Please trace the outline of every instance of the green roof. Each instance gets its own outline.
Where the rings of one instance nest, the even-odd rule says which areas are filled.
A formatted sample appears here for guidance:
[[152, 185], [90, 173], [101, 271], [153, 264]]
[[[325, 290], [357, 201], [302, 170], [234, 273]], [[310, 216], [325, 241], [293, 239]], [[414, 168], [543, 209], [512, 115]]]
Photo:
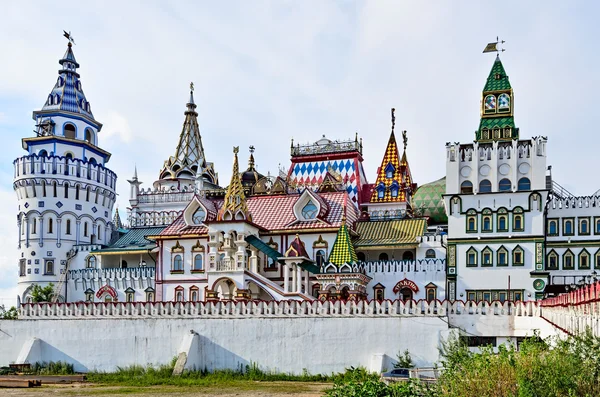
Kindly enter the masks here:
[[447, 216], [443, 202], [443, 195], [445, 194], [446, 186], [446, 179], [444, 176], [443, 178], [427, 184], [422, 185], [417, 189], [412, 198], [412, 206], [415, 213], [420, 216], [429, 217], [430, 221], [435, 224], [444, 224], [448, 222]]
[[493, 65], [487, 80], [483, 92], [489, 91], [510, 90], [511, 86], [509, 80], [502, 63], [499, 57], [497, 57]]
[[152, 249], [156, 246], [155, 242], [145, 238], [145, 236], [153, 235], [157, 235], [166, 227], [163, 226], [159, 227], [150, 227], [134, 228], [130, 229], [116, 241], [108, 247], [100, 250], [93, 251], [93, 253], [103, 253], [125, 251], [145, 251]]
[[356, 253], [350, 237], [348, 229], [345, 223], [339, 229], [333, 246], [330, 254], [328, 262], [340, 266], [344, 264], [356, 263], [358, 261]]
[[417, 247], [417, 237], [423, 235], [427, 227], [427, 221], [423, 218], [414, 219], [409, 217], [408, 219], [397, 219], [378, 221], [361, 221], [356, 223], [356, 231], [359, 236], [354, 243], [356, 247], [364, 249], [368, 247], [397, 246], [396, 247]]
[[480, 124], [479, 128], [480, 130], [484, 128], [490, 129], [497, 128], [507, 128], [505, 127], [515, 128], [514, 117], [510, 116], [511, 117], [502, 117], [486, 118], [482, 118]]

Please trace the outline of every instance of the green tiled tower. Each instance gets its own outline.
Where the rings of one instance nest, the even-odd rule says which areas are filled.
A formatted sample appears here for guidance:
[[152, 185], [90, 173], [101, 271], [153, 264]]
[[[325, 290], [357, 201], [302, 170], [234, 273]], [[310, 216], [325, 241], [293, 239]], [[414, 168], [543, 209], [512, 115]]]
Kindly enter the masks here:
[[476, 140], [480, 142], [499, 141], [508, 141], [519, 138], [518, 132], [518, 128], [515, 127], [513, 110], [514, 112], [513, 91], [510, 82], [499, 56], [497, 56], [491, 70], [482, 93], [481, 108], [481, 119], [479, 127], [476, 133]]

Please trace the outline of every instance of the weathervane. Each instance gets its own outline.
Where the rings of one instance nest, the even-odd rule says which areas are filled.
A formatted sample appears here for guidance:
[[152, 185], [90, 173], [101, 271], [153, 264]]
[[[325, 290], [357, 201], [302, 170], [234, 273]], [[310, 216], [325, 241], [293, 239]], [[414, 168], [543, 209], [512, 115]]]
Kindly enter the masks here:
[[499, 53], [500, 52], [504, 52], [505, 50], [504, 48], [498, 49], [498, 44], [504, 44], [505, 42], [504, 40], [500, 41], [498, 37], [497, 35], [496, 42], [488, 43], [483, 51], [483, 53], [491, 52], [495, 52]]
[[256, 148], [252, 145], [248, 147], [250, 148], [249, 149], [250, 153], [254, 153], [255, 149]]
[[63, 36], [68, 39], [69, 43], [69, 45], [74, 44], [75, 44], [74, 38], [73, 37], [71, 33], [72, 32], [67, 32], [63, 30]]
[[190, 82], [190, 89], [192, 93], [194, 90], [194, 83], [192, 82]]
[[407, 146], [408, 139], [407, 135], [407, 131], [405, 129], [402, 133], [403, 138], [404, 150], [406, 150]]
[[394, 132], [395, 124], [395, 108], [392, 108], [391, 111], [392, 128], [392, 133]]

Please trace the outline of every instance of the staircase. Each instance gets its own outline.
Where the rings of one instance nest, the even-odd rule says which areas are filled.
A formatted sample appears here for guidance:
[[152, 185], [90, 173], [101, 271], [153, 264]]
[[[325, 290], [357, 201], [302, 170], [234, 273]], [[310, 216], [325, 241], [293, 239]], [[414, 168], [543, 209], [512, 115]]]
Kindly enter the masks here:
[[314, 298], [304, 293], [298, 292], [285, 292], [283, 288], [276, 283], [257, 273], [251, 272], [247, 270], [245, 272], [245, 278], [252, 281], [267, 292], [276, 300], [314, 300]]

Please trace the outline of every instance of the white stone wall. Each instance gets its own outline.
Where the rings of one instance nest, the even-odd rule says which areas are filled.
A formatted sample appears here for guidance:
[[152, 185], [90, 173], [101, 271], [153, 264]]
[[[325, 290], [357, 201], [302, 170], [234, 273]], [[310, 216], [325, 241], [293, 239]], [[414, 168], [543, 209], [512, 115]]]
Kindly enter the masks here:
[[[27, 305], [21, 309], [21, 320], [0, 322], [0, 365], [6, 365], [19, 359], [30, 362], [63, 360], [74, 364], [77, 371], [103, 370], [112, 371], [118, 366], [158, 364], [167, 364], [180, 351], [182, 344], [191, 331], [198, 335], [198, 342], [188, 354], [188, 367], [211, 370], [227, 368], [236, 369], [255, 362], [261, 369], [301, 374], [305, 369], [312, 373], [329, 373], [343, 371], [345, 367], [362, 365], [376, 371], [391, 367], [393, 357], [407, 348], [418, 366], [430, 366], [439, 359], [438, 347], [441, 339], [446, 339], [450, 333], [449, 324], [466, 328], [471, 334], [507, 338], [532, 334], [534, 329], [540, 329], [543, 338], [554, 332], [540, 316], [539, 307], [532, 303], [513, 305], [464, 304], [460, 302], [432, 305], [405, 305], [400, 302], [364, 303], [281, 302], [250, 304], [131, 304]], [[383, 356], [378, 368], [373, 368], [373, 359]]]

